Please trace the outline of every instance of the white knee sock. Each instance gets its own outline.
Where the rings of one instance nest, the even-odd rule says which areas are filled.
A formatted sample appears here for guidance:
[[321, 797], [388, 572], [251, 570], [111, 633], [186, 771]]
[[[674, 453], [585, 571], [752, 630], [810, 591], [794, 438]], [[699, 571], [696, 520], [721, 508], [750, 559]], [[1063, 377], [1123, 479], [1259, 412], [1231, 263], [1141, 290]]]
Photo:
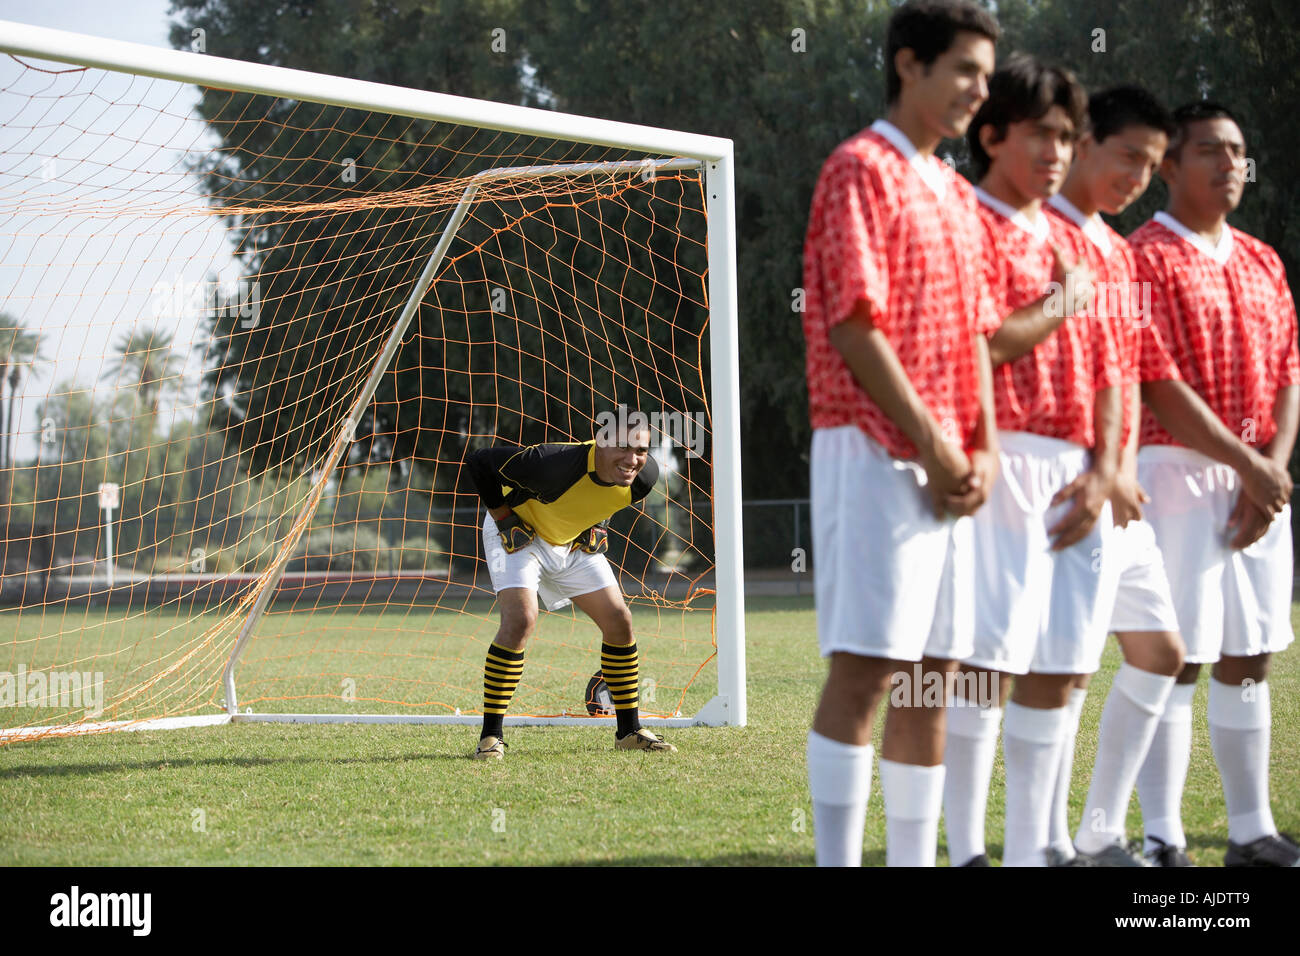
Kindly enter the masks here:
[[985, 842], [986, 807], [1002, 713], [1001, 707], [979, 707], [960, 698], [946, 707], [947, 732], [944, 761], [945, 771], [943, 810], [951, 866], [960, 866], [986, 851]]
[[1069, 717], [1067, 708], [1047, 709], [1029, 708], [1011, 702], [1006, 705], [1006, 715], [1003, 736], [1006, 771], [1006, 793], [1004, 866], [1045, 866], [1050, 814], [1064, 730]]
[[1114, 680], [1104, 708], [1100, 726], [1096, 758], [1085, 808], [1074, 842], [1081, 852], [1096, 853], [1113, 843], [1123, 844], [1126, 836], [1125, 821], [1128, 803], [1138, 774], [1156, 731], [1167, 701], [1175, 685], [1175, 677], [1152, 674], [1123, 662]]
[[861, 746], [834, 741], [814, 731], [809, 732], [807, 748], [807, 759], [810, 789], [813, 801], [816, 860], [818, 866], [860, 866], [866, 810], [870, 787], [873, 748], [869, 745]]
[[1271, 718], [1269, 687], [1265, 681], [1245, 687], [1225, 684], [1211, 678], [1208, 711], [1212, 749], [1221, 775], [1229, 824], [1229, 841], [1244, 844], [1277, 832], [1271, 812], [1269, 798], [1269, 761]]
[[[1192, 705], [1196, 684], [1176, 684], [1171, 692], [1144, 761], [1138, 773], [1137, 786], [1146, 834], [1172, 846], [1186, 847], [1186, 840], [1181, 821], [1181, 800], [1190, 761], [1192, 718]], [[1143, 846], [1146, 853], [1157, 849], [1158, 845], [1148, 839]]]
[[884, 800], [887, 825], [887, 866], [934, 867], [937, 850], [937, 833], [944, 787], [945, 769], [943, 765], [925, 766], [899, 763], [881, 758], [880, 764], [880, 783]]
[[1060, 758], [1053, 796], [1051, 814], [1049, 820], [1048, 845], [1058, 850], [1064, 858], [1071, 859], [1076, 855], [1074, 845], [1070, 837], [1068, 810], [1076, 741], [1082, 708], [1087, 695], [1087, 689], [1072, 688], [1067, 705], [1067, 719], [1063, 734]]

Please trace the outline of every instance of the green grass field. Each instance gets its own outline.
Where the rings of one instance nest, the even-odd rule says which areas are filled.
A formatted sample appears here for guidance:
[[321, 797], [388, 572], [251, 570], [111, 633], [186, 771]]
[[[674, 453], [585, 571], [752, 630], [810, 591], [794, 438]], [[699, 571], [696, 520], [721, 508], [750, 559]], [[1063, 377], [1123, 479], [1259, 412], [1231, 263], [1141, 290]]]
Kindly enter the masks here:
[[[817, 654], [811, 598], [748, 600], [749, 726], [742, 728], [696, 728], [666, 732], [681, 751], [670, 757], [614, 752], [610, 731], [592, 728], [510, 729], [508, 758], [500, 764], [468, 760], [477, 732], [468, 727], [238, 725], [181, 731], [116, 734], [0, 746], [0, 865], [544, 864], [795, 865], [812, 863], [811, 813], [804, 766], [804, 741], [825, 669]], [[1300, 665], [1294, 650], [1274, 659], [1272, 791], [1275, 817], [1280, 830], [1300, 830], [1300, 760], [1294, 747], [1300, 722]], [[1204, 717], [1205, 673], [1197, 697], [1194, 748], [1183, 811], [1191, 858], [1200, 865], [1220, 865], [1226, 840], [1226, 818]], [[1073, 820], [1081, 813], [1102, 705], [1119, 657], [1112, 641], [1083, 713], [1072, 792]], [[863, 863], [882, 866], [884, 822], [878, 787], [873, 787]], [[1001, 851], [1002, 770], [999, 758], [989, 805], [989, 849], [996, 859]], [[1128, 830], [1141, 833], [1134, 799]]]

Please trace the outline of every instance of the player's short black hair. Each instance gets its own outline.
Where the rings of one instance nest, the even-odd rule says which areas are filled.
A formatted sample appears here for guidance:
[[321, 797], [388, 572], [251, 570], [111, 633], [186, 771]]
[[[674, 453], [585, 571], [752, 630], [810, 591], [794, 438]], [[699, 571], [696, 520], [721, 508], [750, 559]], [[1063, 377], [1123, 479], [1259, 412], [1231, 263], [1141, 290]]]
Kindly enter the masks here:
[[989, 84], [989, 95], [970, 124], [966, 135], [976, 178], [982, 178], [988, 171], [992, 161], [980, 140], [980, 130], [987, 125], [993, 127], [996, 142], [1004, 138], [1010, 124], [1042, 118], [1053, 106], [1061, 106], [1071, 119], [1077, 134], [1081, 132], [1086, 122], [1087, 94], [1072, 72], [1062, 67], [1049, 66], [1030, 54], [1016, 53], [992, 75]]
[[896, 53], [905, 48], [912, 49], [918, 62], [928, 66], [951, 47], [959, 31], [969, 31], [982, 35], [996, 43], [1000, 30], [994, 16], [970, 0], [909, 0], [893, 13], [888, 24], [885, 53], [885, 67], [887, 103], [894, 104], [901, 92], [901, 81], [895, 66]]
[[1226, 118], [1241, 126], [1240, 121], [1227, 107], [1212, 101], [1202, 100], [1185, 104], [1177, 108], [1172, 115], [1170, 139], [1165, 155], [1176, 161], [1180, 160], [1181, 149], [1186, 141], [1189, 128], [1194, 123], [1205, 120]]
[[1094, 93], [1088, 101], [1088, 114], [1090, 130], [1093, 139], [1099, 143], [1131, 126], [1142, 126], [1163, 132], [1172, 140], [1176, 130], [1173, 117], [1154, 95], [1144, 88], [1136, 85], [1122, 85]]

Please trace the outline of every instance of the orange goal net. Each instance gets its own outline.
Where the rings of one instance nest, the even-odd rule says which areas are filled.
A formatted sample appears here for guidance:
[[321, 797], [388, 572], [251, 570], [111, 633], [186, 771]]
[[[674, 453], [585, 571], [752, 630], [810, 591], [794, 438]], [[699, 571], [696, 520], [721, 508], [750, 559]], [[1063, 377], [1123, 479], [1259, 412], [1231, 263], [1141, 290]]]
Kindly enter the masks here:
[[[283, 94], [244, 91], [200, 74], [241, 65], [183, 53], [160, 53], [172, 78], [94, 66], [33, 28], [46, 53], [7, 39], [0, 69], [0, 270], [0, 410], [0, 548], [0, 744], [48, 736], [245, 720], [477, 721], [482, 703], [482, 660], [498, 625], [480, 537], [483, 513], [462, 463], [483, 445], [590, 440], [602, 416], [645, 414], [662, 477], [649, 498], [612, 518], [609, 556], [631, 607], [641, 655], [642, 713], [669, 722], [743, 723], [743, 649], [736, 610], [739, 566], [731, 491], [719, 499], [717, 461], [735, 447], [732, 395], [720, 421], [717, 370], [717, 282], [734, 268], [734, 256], [717, 265], [715, 158], [588, 134], [525, 131], [530, 110], [510, 129], [429, 114], [438, 96], [410, 91], [410, 111], [355, 105], [363, 85], [326, 77], [348, 96], [295, 97], [291, 70]], [[599, 667], [599, 630], [578, 611], [543, 613], [508, 721], [592, 721], [586, 686]]]

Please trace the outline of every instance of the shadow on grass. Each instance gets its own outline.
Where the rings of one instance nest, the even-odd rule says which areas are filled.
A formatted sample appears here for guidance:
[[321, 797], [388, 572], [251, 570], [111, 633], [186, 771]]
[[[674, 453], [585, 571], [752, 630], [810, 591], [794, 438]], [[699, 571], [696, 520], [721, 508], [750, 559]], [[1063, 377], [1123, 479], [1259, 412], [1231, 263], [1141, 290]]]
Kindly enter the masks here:
[[470, 758], [471, 751], [467, 748], [464, 752], [446, 753], [421, 752], [401, 754], [343, 758], [323, 758], [316, 756], [259, 757], [251, 756], [216, 757], [203, 759], [169, 758], [160, 760], [106, 761], [91, 764], [43, 765], [20, 765], [0, 770], [0, 781], [27, 776], [49, 777], [64, 776], [90, 776], [140, 770], [171, 770], [206, 767], [248, 767], [327, 763], [335, 765], [400, 763], [435, 760], [472, 762]]
[[662, 854], [637, 855], [608, 860], [595, 861], [588, 859], [580, 859], [547, 865], [566, 867], [708, 867], [769, 866], [776, 867], [811, 866], [813, 862], [812, 854], [774, 851], [754, 851], [719, 855], [712, 857], [691, 857]]

